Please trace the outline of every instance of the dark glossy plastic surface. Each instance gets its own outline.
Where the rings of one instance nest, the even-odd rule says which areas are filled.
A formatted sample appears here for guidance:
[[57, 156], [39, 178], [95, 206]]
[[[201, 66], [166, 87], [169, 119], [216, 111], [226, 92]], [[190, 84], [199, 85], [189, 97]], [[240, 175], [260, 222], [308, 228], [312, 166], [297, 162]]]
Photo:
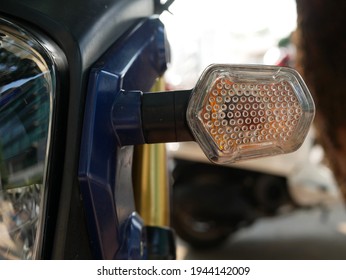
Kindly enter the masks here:
[[[67, 1], [53, 0], [0, 0], [0, 16], [16, 22], [26, 28], [34, 29], [45, 35], [52, 42], [60, 47], [64, 55], [54, 53], [55, 59], [59, 60], [66, 56], [64, 72], [59, 69], [59, 80], [55, 115], [52, 133], [52, 153], [48, 170], [50, 190], [47, 195], [49, 200], [47, 211], [42, 258], [49, 259], [82, 259], [91, 258], [89, 241], [86, 229], [86, 221], [77, 177], [80, 152], [80, 147], [82, 124], [85, 106], [86, 91], [90, 68], [115, 42], [121, 42], [125, 35], [144, 18], [151, 16], [154, 12], [153, 0], [71, 0]], [[124, 66], [126, 59], [133, 59], [128, 56], [121, 59]], [[52, 43], [47, 43], [48, 49]]]

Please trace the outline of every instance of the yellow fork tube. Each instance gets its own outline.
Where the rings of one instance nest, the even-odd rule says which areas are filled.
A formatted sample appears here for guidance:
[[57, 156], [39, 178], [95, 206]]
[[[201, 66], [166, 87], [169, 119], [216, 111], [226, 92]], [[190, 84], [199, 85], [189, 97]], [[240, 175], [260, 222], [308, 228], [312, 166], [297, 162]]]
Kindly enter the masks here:
[[[136, 146], [134, 152], [134, 170], [133, 174], [135, 199], [137, 211], [143, 219], [145, 225], [167, 227], [170, 223], [170, 193], [168, 180], [167, 157], [166, 148], [165, 144], [146, 144], [144, 145]], [[152, 91], [160, 91], [164, 90], [164, 82], [162, 78], [160, 78], [153, 87]]]

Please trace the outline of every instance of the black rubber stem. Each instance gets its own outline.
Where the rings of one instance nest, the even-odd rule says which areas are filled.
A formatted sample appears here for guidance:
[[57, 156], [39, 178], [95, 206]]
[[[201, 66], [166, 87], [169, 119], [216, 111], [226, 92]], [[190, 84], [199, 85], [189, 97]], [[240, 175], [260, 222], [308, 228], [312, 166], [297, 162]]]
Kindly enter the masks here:
[[186, 114], [188, 103], [192, 90], [186, 90], [182, 91], [173, 91], [149, 93], [143, 93], [142, 100], [142, 124], [143, 132], [146, 143], [162, 143], [171, 142], [194, 141], [194, 138], [187, 123]]

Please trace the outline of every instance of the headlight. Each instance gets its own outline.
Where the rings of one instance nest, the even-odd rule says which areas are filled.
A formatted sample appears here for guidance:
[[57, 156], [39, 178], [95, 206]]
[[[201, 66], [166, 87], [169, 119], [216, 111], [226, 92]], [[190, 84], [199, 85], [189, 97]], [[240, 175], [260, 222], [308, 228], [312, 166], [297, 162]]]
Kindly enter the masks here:
[[42, 45], [28, 32], [4, 20], [0, 20], [0, 258], [9, 259], [30, 258], [34, 257], [42, 214], [45, 180], [45, 174], [47, 159], [52, 111], [52, 98], [55, 87], [53, 64]]

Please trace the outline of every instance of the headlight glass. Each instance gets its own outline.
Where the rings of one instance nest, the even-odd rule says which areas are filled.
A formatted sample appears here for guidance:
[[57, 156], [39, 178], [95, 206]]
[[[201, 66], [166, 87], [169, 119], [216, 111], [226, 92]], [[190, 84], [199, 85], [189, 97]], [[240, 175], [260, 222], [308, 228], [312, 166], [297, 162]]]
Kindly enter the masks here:
[[32, 35], [18, 27], [4, 20], [0, 20], [0, 259], [29, 259], [35, 257], [35, 249], [38, 243], [38, 234], [42, 215], [46, 164], [48, 153], [48, 147], [53, 95], [55, 87], [53, 65], [44, 48]]

